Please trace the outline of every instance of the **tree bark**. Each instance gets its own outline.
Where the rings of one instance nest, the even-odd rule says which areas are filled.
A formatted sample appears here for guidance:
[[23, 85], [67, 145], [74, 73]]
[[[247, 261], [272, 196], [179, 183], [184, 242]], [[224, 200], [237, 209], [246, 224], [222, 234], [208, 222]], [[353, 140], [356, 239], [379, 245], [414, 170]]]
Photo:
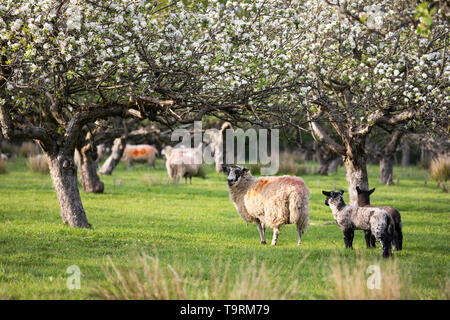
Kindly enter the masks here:
[[77, 227], [88, 228], [91, 226], [88, 221], [82, 203], [78, 187], [77, 176], [77, 170], [72, 155], [66, 154], [62, 152], [56, 153], [45, 153], [48, 163], [53, 184], [57, 197], [63, 222], [72, 227]]
[[404, 166], [409, 166], [410, 164], [410, 156], [411, 150], [409, 141], [406, 139], [403, 140], [402, 151], [402, 156], [401, 165]]
[[393, 173], [394, 159], [394, 155], [392, 154], [388, 154], [390, 155], [383, 155], [383, 156], [380, 161], [380, 178], [379, 182], [384, 184], [389, 185], [393, 184]]
[[346, 171], [346, 177], [349, 187], [349, 196], [350, 204], [357, 205], [358, 201], [358, 197], [356, 189], [357, 185], [362, 189], [368, 190], [369, 188], [367, 170], [367, 162], [366, 158], [365, 149], [366, 140], [365, 136], [358, 136], [351, 139], [349, 144], [346, 145], [346, 153], [343, 158]]
[[84, 192], [103, 193], [104, 189], [104, 184], [100, 179], [97, 173], [97, 162], [93, 159], [97, 157], [93, 153], [92, 149], [88, 147], [84, 147], [80, 150], [76, 149], [79, 157], [79, 170], [80, 178]]
[[110, 175], [120, 161], [123, 155], [124, 150], [126, 145], [126, 139], [123, 137], [115, 139], [111, 150], [111, 154], [104, 163], [99, 172], [99, 173], [103, 175], [103, 174]]

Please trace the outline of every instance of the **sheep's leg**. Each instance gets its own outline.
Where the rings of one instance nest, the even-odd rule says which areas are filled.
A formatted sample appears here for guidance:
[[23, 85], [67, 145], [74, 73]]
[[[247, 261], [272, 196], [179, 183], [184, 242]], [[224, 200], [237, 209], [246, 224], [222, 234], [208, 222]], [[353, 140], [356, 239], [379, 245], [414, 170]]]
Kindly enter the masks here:
[[301, 245], [302, 243], [301, 237], [303, 232], [302, 232], [301, 228], [301, 224], [299, 222], [297, 225], [298, 241], [298, 245]]
[[260, 235], [261, 243], [262, 244], [266, 244], [265, 233], [265, 227], [262, 226], [260, 222], [261, 221], [258, 221], [256, 222], [258, 231]]
[[192, 184], [192, 176], [189, 176], [190, 184]]
[[380, 237], [380, 241], [382, 246], [383, 256], [383, 258], [388, 258], [392, 256], [391, 241], [389, 241], [388, 236], [384, 234]]
[[344, 232], [344, 241], [346, 248], [351, 248], [352, 250], [352, 246], [354, 235], [354, 230], [350, 229], [345, 231]]
[[274, 246], [276, 245], [278, 239], [279, 229], [280, 228], [275, 228], [277, 227], [273, 228], [273, 236], [271, 245]]
[[367, 250], [368, 249], [377, 247], [375, 245], [375, 238], [372, 234], [370, 230], [365, 230], [365, 238]]

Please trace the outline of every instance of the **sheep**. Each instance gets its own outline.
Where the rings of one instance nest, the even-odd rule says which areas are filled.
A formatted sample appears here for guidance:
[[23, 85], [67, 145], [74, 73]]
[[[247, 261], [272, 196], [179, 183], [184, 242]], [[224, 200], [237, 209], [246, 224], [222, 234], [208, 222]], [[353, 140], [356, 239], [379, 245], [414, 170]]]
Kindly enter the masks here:
[[158, 151], [154, 146], [146, 144], [135, 145], [131, 145], [127, 144], [124, 150], [123, 156], [122, 158], [129, 168], [134, 162], [145, 161], [147, 162], [150, 170], [150, 166], [153, 166], [155, 169], [155, 163], [156, 155], [158, 155]]
[[288, 176], [261, 177], [259, 178], [253, 177], [249, 169], [238, 166], [228, 166], [224, 165], [222, 169], [226, 173], [230, 199], [234, 204], [240, 217], [248, 223], [252, 222], [256, 223], [260, 236], [261, 244], [266, 244], [265, 231], [266, 226], [273, 229], [272, 247], [276, 245], [281, 226], [287, 224], [297, 224], [298, 246], [302, 243], [301, 236], [305, 232], [309, 225], [309, 213], [308, 209], [310, 192], [304, 181], [300, 177]]
[[[401, 216], [398, 210], [393, 207], [387, 206], [380, 207], [385, 210], [390, 214], [393, 219], [394, 223], [394, 232], [392, 244], [395, 250], [402, 250], [403, 237], [402, 230], [402, 225]], [[375, 188], [368, 190], [361, 190], [358, 185], [356, 188], [358, 196], [358, 206], [363, 207], [374, 207], [370, 203], [370, 196], [375, 190]], [[372, 235], [370, 229], [365, 232], [365, 237], [367, 248], [375, 248], [375, 237]]]
[[5, 161], [5, 163], [8, 159], [8, 156], [6, 154], [0, 153], [0, 160]]
[[391, 245], [394, 229], [394, 221], [387, 211], [383, 209], [375, 207], [359, 207], [351, 205], [346, 205], [342, 196], [345, 191], [342, 190], [338, 191], [321, 191], [326, 196], [325, 205], [330, 206], [334, 218], [338, 225], [344, 233], [344, 241], [346, 248], [352, 248], [354, 233], [354, 229], [366, 230], [370, 230], [377, 240], [381, 242], [382, 247], [383, 257], [387, 258], [392, 256]]
[[180, 178], [185, 177], [185, 182], [187, 185], [187, 179], [189, 176], [190, 184], [192, 184], [192, 176], [200, 176], [204, 177], [203, 165], [196, 160], [201, 159], [202, 147], [202, 143], [196, 148], [173, 148], [169, 146], [164, 148], [163, 152], [166, 157], [166, 166], [169, 178], [173, 180], [173, 182], [178, 182]]

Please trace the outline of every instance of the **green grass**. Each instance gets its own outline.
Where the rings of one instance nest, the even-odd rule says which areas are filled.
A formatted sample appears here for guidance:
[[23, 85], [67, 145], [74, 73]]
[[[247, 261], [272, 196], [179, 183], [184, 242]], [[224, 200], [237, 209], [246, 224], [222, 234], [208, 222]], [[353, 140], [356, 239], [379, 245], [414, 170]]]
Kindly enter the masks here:
[[[102, 177], [105, 187], [105, 194], [88, 194], [81, 191], [82, 200], [89, 220], [93, 227], [89, 230], [68, 228], [62, 222], [49, 175], [29, 172], [22, 158], [15, 164], [9, 162], [6, 174], [0, 175], [0, 298], [25, 299], [80, 299], [93, 298], [91, 287], [107, 283], [104, 269], [108, 264], [108, 255], [117, 265], [128, 266], [135, 251], [158, 255], [161, 262], [182, 265], [186, 274], [198, 275], [207, 283], [210, 270], [216, 267], [218, 260], [229, 261], [231, 274], [238, 271], [241, 265], [253, 259], [277, 270], [274, 276], [281, 283], [294, 275], [300, 284], [299, 299], [329, 298], [334, 285], [330, 278], [330, 266], [337, 255], [351, 264], [362, 258], [383, 265], [380, 249], [366, 250], [362, 231], [355, 232], [354, 250], [344, 250], [343, 235], [336, 225], [320, 225], [333, 220], [330, 208], [324, 205], [321, 189], [347, 188], [344, 169], [340, 168], [337, 174], [326, 177], [308, 174], [302, 176], [311, 190], [310, 215], [311, 225], [304, 236], [301, 249], [296, 243], [296, 231], [293, 225], [282, 227], [277, 247], [259, 245], [259, 233], [254, 225], [248, 225], [240, 219], [228, 196], [225, 177], [208, 168], [206, 179], [193, 178], [193, 185], [167, 185], [167, 175], [160, 160], [157, 169], [148, 173], [146, 166], [138, 166], [133, 170], [126, 170], [120, 164], [111, 176]], [[391, 205], [399, 209], [403, 219], [404, 251], [393, 253], [400, 269], [408, 278], [416, 299], [436, 299], [448, 296], [450, 230], [449, 226], [450, 196], [438, 189], [434, 183], [424, 184], [425, 173], [415, 168], [395, 168], [395, 179], [399, 176], [399, 184], [388, 186], [378, 184], [378, 166], [369, 166], [370, 186], [377, 188], [371, 199], [374, 205]], [[71, 291], [66, 288], [66, 269], [73, 264], [79, 266], [82, 272], [81, 289]]]

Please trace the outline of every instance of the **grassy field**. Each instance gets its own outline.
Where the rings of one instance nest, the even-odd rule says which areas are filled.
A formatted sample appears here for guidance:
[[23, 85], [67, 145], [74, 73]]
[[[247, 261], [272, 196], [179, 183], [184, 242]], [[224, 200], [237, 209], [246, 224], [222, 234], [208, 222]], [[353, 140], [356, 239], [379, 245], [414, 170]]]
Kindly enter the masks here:
[[[366, 250], [362, 231], [355, 232], [354, 250], [345, 250], [342, 233], [335, 224], [321, 225], [332, 220], [330, 208], [324, 205], [323, 189], [347, 189], [344, 167], [336, 174], [326, 177], [308, 174], [302, 176], [311, 190], [310, 219], [312, 223], [303, 238], [303, 247], [297, 247], [295, 226], [291, 225], [282, 227], [277, 247], [261, 246], [255, 225], [246, 225], [239, 217], [233, 205], [229, 200], [225, 177], [208, 168], [206, 179], [193, 178], [193, 185], [173, 185], [167, 183], [167, 176], [161, 160], [156, 170], [148, 172], [145, 166], [138, 166], [133, 170], [125, 170], [121, 164], [111, 176], [101, 177], [105, 184], [105, 193], [99, 195], [80, 192], [92, 228], [88, 230], [73, 229], [63, 225], [49, 175], [28, 172], [22, 158], [14, 164], [9, 162], [6, 174], [0, 174], [0, 298], [25, 299], [88, 299], [97, 297], [92, 288], [109, 285], [104, 271], [112, 261], [123, 268], [135, 268], [137, 252], [157, 257], [162, 265], [170, 264], [182, 272], [186, 279], [194, 279], [204, 286], [214, 279], [211, 275], [227, 268], [229, 275], [240, 274], [243, 267], [252, 268], [252, 262], [258, 266], [264, 263], [271, 285], [283, 290], [294, 280], [297, 285], [289, 297], [297, 299], [322, 299], [343, 297], [338, 294], [340, 284], [332, 276], [339, 276], [335, 269], [343, 265], [352, 270], [365, 264], [376, 264], [386, 271], [389, 262], [381, 260], [381, 249]], [[370, 187], [376, 187], [371, 203], [396, 206], [403, 218], [404, 248], [403, 252], [394, 252], [394, 261], [402, 283], [401, 298], [434, 299], [449, 299], [450, 235], [450, 196], [437, 188], [433, 181], [424, 184], [425, 172], [415, 168], [395, 168], [394, 179], [399, 178], [399, 183], [390, 187], [378, 184], [378, 166], [369, 166]], [[66, 269], [72, 265], [78, 265], [82, 273], [80, 290], [68, 290]], [[354, 279], [351, 272], [348, 284], [352, 288]], [[187, 297], [202, 297], [198, 292]], [[269, 228], [268, 239], [273, 234]]]

